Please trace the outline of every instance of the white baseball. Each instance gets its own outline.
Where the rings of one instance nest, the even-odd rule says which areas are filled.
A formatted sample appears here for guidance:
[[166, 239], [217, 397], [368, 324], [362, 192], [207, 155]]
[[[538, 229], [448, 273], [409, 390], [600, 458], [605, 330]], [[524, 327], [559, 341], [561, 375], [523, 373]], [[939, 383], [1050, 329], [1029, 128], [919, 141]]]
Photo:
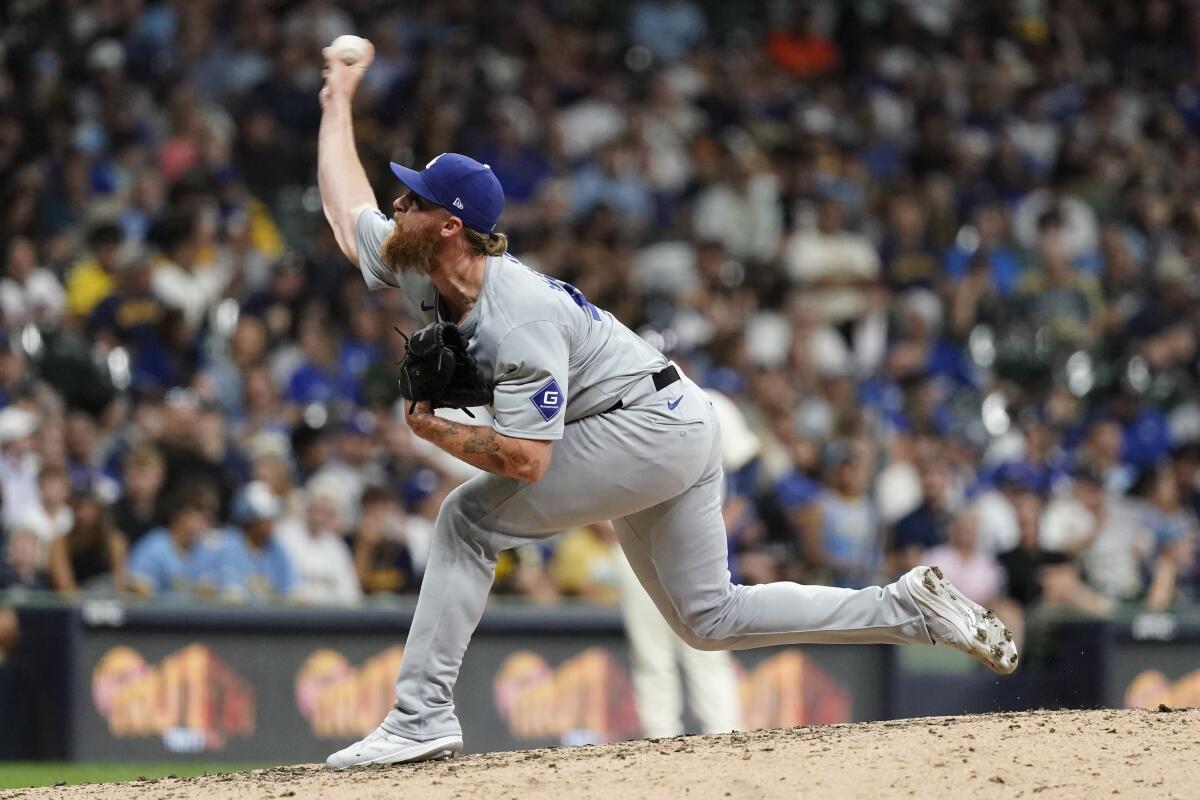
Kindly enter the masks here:
[[351, 34], [343, 34], [335, 38], [330, 46], [335, 56], [346, 64], [353, 64], [362, 59], [366, 51], [366, 41], [361, 37]]

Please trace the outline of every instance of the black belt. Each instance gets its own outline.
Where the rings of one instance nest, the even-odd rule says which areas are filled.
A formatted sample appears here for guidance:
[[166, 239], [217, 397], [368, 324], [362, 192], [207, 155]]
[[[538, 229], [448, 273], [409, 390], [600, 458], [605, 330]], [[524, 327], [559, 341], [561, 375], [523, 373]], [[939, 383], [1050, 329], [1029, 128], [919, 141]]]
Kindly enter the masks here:
[[[675, 365], [671, 364], [653, 375], [652, 379], [656, 391], [660, 391], [680, 380], [680, 377]], [[606, 413], [623, 408], [623, 401], [619, 398], [615, 404], [601, 413]]]

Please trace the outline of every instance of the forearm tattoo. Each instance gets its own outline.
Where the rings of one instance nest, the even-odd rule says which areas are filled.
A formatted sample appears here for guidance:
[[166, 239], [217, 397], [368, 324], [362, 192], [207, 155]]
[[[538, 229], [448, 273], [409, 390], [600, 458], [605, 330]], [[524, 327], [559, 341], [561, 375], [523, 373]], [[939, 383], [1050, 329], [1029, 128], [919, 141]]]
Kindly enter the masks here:
[[429, 440], [445, 451], [478, 468], [498, 474], [520, 478], [537, 473], [541, 466], [540, 460], [531, 454], [521, 442], [505, 436], [488, 427], [465, 425], [438, 417], [427, 420]]

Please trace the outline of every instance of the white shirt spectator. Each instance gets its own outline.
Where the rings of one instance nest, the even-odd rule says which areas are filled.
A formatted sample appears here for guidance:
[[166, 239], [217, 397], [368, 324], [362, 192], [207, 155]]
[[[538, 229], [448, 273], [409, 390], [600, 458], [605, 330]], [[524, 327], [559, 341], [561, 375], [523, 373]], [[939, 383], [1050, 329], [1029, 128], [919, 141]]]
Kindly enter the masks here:
[[1038, 223], [1044, 213], [1056, 207], [1063, 219], [1063, 244], [1069, 258], [1075, 259], [1089, 256], [1097, 251], [1099, 244], [1099, 225], [1095, 213], [1089, 204], [1074, 196], [1061, 196], [1055, 206], [1055, 197], [1049, 189], [1038, 189], [1026, 195], [1018, 204], [1013, 215], [1013, 233], [1019, 244], [1028, 249], [1035, 249], [1038, 238]]
[[56, 323], [65, 308], [65, 293], [60, 281], [48, 270], [38, 267], [22, 283], [7, 277], [0, 281], [0, 306], [6, 326], [12, 329], [29, 322], [41, 325]]
[[560, 113], [557, 120], [563, 154], [570, 159], [582, 158], [600, 146], [613, 141], [626, 131], [626, 114], [620, 107], [600, 97], [590, 97], [579, 101]]
[[991, 489], [980, 495], [972, 505], [978, 519], [978, 545], [980, 552], [994, 555], [1011, 550], [1017, 546], [1020, 534], [1017, 513], [1012, 503], [1005, 494], [997, 489]]
[[749, 177], [741, 187], [725, 182], [717, 183], [704, 190], [697, 200], [693, 218], [694, 236], [699, 239], [710, 239], [722, 242], [730, 256], [737, 259], [764, 262], [773, 259], [777, 254], [782, 234], [782, 214], [780, 205], [778, 180], [773, 174], [761, 173]]
[[30, 438], [40, 423], [39, 417], [34, 413], [15, 406], [10, 406], [0, 411], [0, 496], [3, 500], [3, 519], [6, 524], [13, 524], [31, 517], [41, 506], [38, 478], [40, 463], [39, 455], [33, 451]]
[[[1140, 568], [1142, 557], [1150, 550], [1151, 537], [1134, 505], [1126, 499], [1110, 496], [1106, 499], [1108, 519], [1080, 558], [1088, 583], [1107, 596], [1118, 599], [1132, 599], [1138, 596], [1142, 587]], [[1074, 497], [1064, 497], [1051, 500], [1043, 513], [1039, 538], [1043, 548], [1053, 551], [1067, 550], [1085, 540], [1097, 524], [1094, 515]]]
[[304, 517], [291, 517], [281, 522], [276, 530], [276, 539], [287, 555], [296, 571], [297, 581], [291, 597], [301, 602], [317, 605], [355, 605], [361, 600], [362, 592], [350, 548], [337, 531], [339, 527], [337, 499], [324, 492], [310, 489], [307, 493]]
[[199, 327], [208, 311], [222, 296], [232, 276], [232, 271], [228, 262], [223, 259], [211, 265], [201, 265], [189, 270], [171, 261], [160, 262], [154, 272], [152, 287], [154, 294], [166, 304], [182, 311], [189, 327], [194, 331]]
[[[880, 259], [875, 249], [867, 237], [852, 232], [842, 231], [826, 234], [816, 230], [801, 229], [792, 234], [785, 245], [784, 260], [788, 273], [794, 280], [807, 283], [828, 279], [851, 279], [874, 280], [880, 276]], [[865, 293], [855, 288], [827, 288], [807, 291], [806, 295], [822, 312], [826, 320], [835, 324], [862, 317], [867, 309]]]

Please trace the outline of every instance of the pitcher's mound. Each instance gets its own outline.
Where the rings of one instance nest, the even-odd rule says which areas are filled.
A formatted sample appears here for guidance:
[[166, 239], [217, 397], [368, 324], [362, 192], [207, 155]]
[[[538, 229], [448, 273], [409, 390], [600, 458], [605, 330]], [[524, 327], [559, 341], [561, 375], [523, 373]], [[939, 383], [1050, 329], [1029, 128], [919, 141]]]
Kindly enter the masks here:
[[639, 741], [592, 747], [547, 749], [466, 756], [426, 764], [362, 768], [335, 773], [316, 766], [287, 767], [221, 776], [30, 790], [9, 797], [158, 799], [224, 798], [250, 800], [290, 797], [319, 800], [484, 798], [488, 800], [574, 800], [622, 798], [727, 798], [891, 798], [911, 796], [939, 800], [994, 798], [1200, 798], [1200, 710], [1172, 710], [1162, 707], [1159, 711], [1119, 710], [1037, 712], [918, 719]]

